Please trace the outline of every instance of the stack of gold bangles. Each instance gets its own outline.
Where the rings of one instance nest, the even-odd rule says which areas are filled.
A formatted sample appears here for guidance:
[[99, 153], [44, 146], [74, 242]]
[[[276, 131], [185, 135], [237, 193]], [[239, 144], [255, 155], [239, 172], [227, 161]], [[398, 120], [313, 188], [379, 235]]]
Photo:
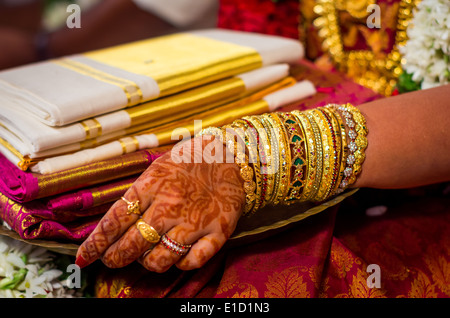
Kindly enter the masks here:
[[267, 205], [288, 204], [307, 201], [320, 202], [344, 191], [354, 183], [361, 169], [365, 156], [364, 152], [367, 146], [367, 129], [365, 119], [359, 110], [351, 104], [339, 105], [332, 104], [305, 111], [282, 112], [244, 117], [220, 128], [210, 127], [201, 131], [199, 135], [213, 135], [224, 143], [229, 151], [234, 154], [235, 162], [239, 165], [246, 195], [246, 204], [244, 208], [244, 215], [253, 213]]

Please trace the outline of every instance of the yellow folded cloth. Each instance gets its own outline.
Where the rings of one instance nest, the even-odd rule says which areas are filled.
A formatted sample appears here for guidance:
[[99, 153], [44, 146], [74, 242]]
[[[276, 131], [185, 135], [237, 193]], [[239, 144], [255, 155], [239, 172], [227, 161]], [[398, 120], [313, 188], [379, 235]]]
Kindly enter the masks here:
[[251, 33], [216, 29], [168, 35], [90, 52], [32, 64], [0, 72], [0, 93], [5, 99], [0, 105], [0, 114], [5, 109], [17, 109], [51, 126], [62, 126], [89, 118], [140, 104], [147, 101], [176, 93], [272, 64], [296, 62], [303, 57], [303, 47], [296, 40]]
[[[23, 157], [37, 158], [57, 155], [82, 149], [91, 144], [94, 139], [105, 140], [111, 135], [118, 137], [126, 134], [133, 127], [142, 126], [149, 128], [162, 121], [168, 121], [187, 116], [189, 112], [194, 111], [200, 107], [209, 108], [240, 98], [245, 95], [272, 84], [288, 76], [289, 72], [289, 64], [277, 64], [260, 68], [175, 94], [147, 102], [136, 106], [95, 117], [79, 122], [60, 127], [54, 127], [46, 125], [32, 116], [26, 116], [18, 109], [3, 109], [0, 115], [0, 138], [7, 140]], [[7, 103], [9, 98], [0, 95], [0, 104]]]
[[[248, 115], [252, 115], [275, 111], [278, 108], [301, 100], [316, 93], [314, 85], [308, 81], [303, 81], [253, 100], [249, 97], [243, 99], [243, 101], [236, 101], [226, 105], [192, 115], [186, 118], [142, 132], [139, 134], [132, 135], [92, 148], [83, 150], [70, 154], [43, 159], [30, 168], [32, 172], [43, 174], [47, 174], [122, 155], [142, 149], [152, 148], [177, 142], [181, 136], [186, 137], [191, 136], [202, 129], [211, 126], [220, 126], [229, 123], [238, 118]], [[246, 99], [249, 103], [243, 103]]]

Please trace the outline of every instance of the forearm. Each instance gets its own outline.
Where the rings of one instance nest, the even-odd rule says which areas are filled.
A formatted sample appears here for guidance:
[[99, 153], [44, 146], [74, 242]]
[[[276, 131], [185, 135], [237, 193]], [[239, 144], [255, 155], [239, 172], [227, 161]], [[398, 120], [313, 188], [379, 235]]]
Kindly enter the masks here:
[[[450, 180], [450, 143], [446, 133], [450, 126], [450, 118], [446, 109], [450, 93], [449, 86], [384, 99], [365, 104], [357, 108], [351, 105], [331, 105], [303, 112], [279, 113], [245, 117], [219, 129], [210, 127], [202, 133], [214, 134], [224, 142], [224, 135], [230, 136], [237, 135], [225, 143], [232, 146], [231, 153], [245, 160], [240, 166], [246, 192], [248, 209], [244, 210], [244, 214], [255, 211], [266, 205], [290, 204], [296, 202], [309, 201], [322, 202], [350, 187], [405, 188]], [[247, 146], [240, 151], [236, 150], [238, 140]], [[270, 171], [274, 167], [273, 173], [266, 173], [262, 170]]]
[[449, 107], [450, 95], [450, 84], [436, 88], [409, 93], [387, 98], [364, 104], [359, 107], [366, 119], [369, 132], [368, 137], [368, 146], [366, 150], [366, 156], [361, 173], [354, 184], [355, 187], [392, 188], [404, 188], [446, 181], [450, 180], [450, 111]]

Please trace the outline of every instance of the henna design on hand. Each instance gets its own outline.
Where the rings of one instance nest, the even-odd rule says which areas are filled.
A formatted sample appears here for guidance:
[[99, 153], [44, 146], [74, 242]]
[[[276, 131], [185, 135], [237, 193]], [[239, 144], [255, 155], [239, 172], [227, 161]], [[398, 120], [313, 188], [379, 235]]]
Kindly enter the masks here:
[[[182, 154], [192, 158], [191, 163], [173, 161], [171, 155], [167, 153], [156, 160], [139, 178], [127, 193], [143, 202], [143, 219], [154, 227], [161, 235], [170, 230], [170, 236], [175, 240], [189, 245], [199, 240], [208, 247], [201, 253], [193, 247], [193, 251], [184, 256], [179, 263], [181, 267], [188, 269], [200, 266], [213, 256], [233, 233], [245, 202], [245, 197], [238, 166], [233, 163], [207, 163], [205, 159], [200, 163], [193, 163], [194, 156], [206, 156], [202, 151], [207, 144], [215, 141], [201, 139], [201, 147], [191, 147], [192, 152]], [[87, 264], [100, 257], [108, 267], [121, 267], [139, 258], [150, 246], [133, 227], [137, 217], [133, 215], [126, 215], [126, 206], [118, 201], [108, 212], [88, 239], [83, 243], [78, 252]], [[181, 258], [157, 244], [156, 248], [145, 258], [144, 266], [151, 270], [164, 271]], [[193, 145], [197, 140], [193, 139], [189, 141]]]

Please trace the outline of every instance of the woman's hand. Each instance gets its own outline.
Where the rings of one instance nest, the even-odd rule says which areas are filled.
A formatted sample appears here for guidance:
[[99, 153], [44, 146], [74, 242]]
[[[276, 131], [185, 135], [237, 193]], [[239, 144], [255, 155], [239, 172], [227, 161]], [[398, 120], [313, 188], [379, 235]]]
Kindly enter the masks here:
[[181, 152], [184, 161], [180, 163], [174, 161], [170, 152], [157, 159], [137, 180], [124, 196], [128, 201], [135, 202], [139, 200], [143, 221], [150, 225], [161, 235], [166, 234], [169, 238], [182, 244], [193, 244], [186, 255], [182, 256], [170, 251], [160, 242], [153, 244], [145, 240], [135, 225], [139, 217], [137, 214], [127, 214], [127, 203], [122, 200], [117, 201], [101, 220], [96, 228], [78, 250], [76, 263], [82, 268], [99, 258], [110, 268], [122, 267], [136, 260], [149, 270], [159, 272], [164, 272], [174, 265], [183, 270], [189, 270], [201, 267], [221, 248], [234, 231], [245, 202], [245, 195], [238, 165], [231, 163], [208, 163], [215, 154], [211, 149], [224, 149], [220, 141], [210, 140], [209, 136], [195, 138], [186, 142], [191, 150]]

